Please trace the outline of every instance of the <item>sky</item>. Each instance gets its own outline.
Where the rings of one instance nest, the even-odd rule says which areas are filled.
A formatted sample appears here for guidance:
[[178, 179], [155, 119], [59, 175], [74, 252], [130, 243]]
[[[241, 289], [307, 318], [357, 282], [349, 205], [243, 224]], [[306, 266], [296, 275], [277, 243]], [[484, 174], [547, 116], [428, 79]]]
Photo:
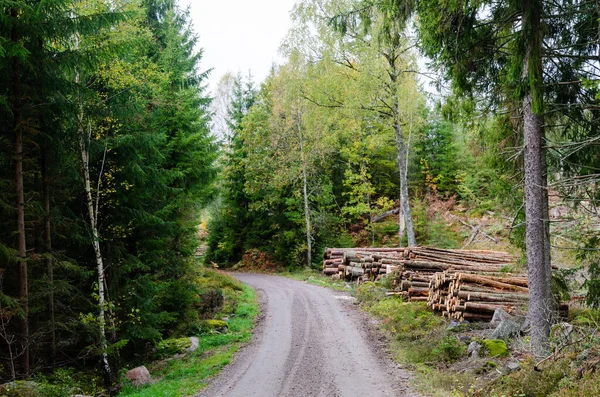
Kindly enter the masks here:
[[292, 9], [296, 0], [180, 0], [181, 7], [190, 6], [191, 18], [195, 30], [199, 37], [198, 45], [204, 50], [201, 66], [203, 70], [213, 68], [209, 81], [210, 92], [214, 93], [219, 79], [227, 72], [240, 73], [246, 75], [250, 70], [257, 86], [267, 75], [273, 63], [281, 60], [278, 50], [281, 43], [291, 25], [289, 13]]

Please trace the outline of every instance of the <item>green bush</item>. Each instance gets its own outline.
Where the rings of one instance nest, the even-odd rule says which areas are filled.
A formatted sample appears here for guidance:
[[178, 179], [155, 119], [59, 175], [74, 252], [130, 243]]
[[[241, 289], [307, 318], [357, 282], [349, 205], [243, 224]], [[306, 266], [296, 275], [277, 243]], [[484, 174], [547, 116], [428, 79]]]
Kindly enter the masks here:
[[[534, 369], [535, 361], [531, 359], [522, 364], [522, 369], [509, 375], [503, 377], [484, 388], [479, 395], [484, 396], [499, 397], [503, 396], [534, 397], [547, 397], [559, 390], [561, 382], [564, 378], [568, 376], [570, 359], [563, 359], [555, 361], [547, 365], [540, 371]], [[575, 395], [588, 396], [585, 394], [573, 394]]]
[[447, 336], [443, 338], [433, 350], [433, 354], [436, 356], [438, 361], [447, 362], [454, 362], [465, 356], [468, 348], [454, 337], [450, 336]]
[[370, 281], [360, 285], [356, 291], [356, 297], [358, 302], [365, 305], [369, 305], [375, 303], [379, 301], [385, 297], [385, 289]]

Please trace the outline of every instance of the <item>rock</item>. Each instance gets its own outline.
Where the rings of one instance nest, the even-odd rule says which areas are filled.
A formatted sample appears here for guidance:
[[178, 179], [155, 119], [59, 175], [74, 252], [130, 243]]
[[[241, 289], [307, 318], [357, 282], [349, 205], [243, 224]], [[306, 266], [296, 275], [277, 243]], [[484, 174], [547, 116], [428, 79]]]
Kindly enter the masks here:
[[525, 318], [524, 322], [521, 325], [521, 332], [523, 333], [527, 333], [529, 332], [531, 327], [531, 323], [529, 315], [528, 314]]
[[468, 346], [468, 356], [471, 358], [477, 358], [482, 347], [482, 345], [475, 341], [472, 341]]
[[519, 361], [513, 359], [506, 361], [506, 369], [508, 373], [514, 372], [520, 369], [521, 368], [520, 365]]
[[471, 343], [472, 338], [470, 336], [466, 335], [458, 335], [457, 338], [460, 342], [464, 344], [468, 344]]
[[[40, 386], [35, 382], [31, 381], [27, 381], [17, 380], [0, 385], [0, 393], [3, 397], [7, 392], [14, 391], [16, 392], [21, 391], [24, 393], [30, 393], [35, 391]], [[17, 393], [16, 395], [21, 395]]]
[[191, 337], [189, 338], [191, 343], [190, 347], [185, 351], [189, 353], [190, 353], [196, 350], [199, 346], [199, 339], [196, 337]]
[[227, 333], [228, 331], [228, 324], [224, 321], [220, 320], [210, 319], [211, 320], [207, 320], [203, 321], [203, 329], [204, 329], [210, 333], [210, 332], [215, 333]]
[[506, 341], [511, 337], [519, 334], [521, 330], [521, 326], [517, 323], [511, 320], [506, 319], [501, 321], [495, 329], [490, 336], [491, 339], [501, 339]]
[[497, 308], [494, 313], [491, 322], [490, 320], [490, 325], [496, 326], [505, 320], [511, 320], [512, 318], [513, 317], [504, 310], [500, 308]]
[[485, 349], [491, 357], [495, 357], [502, 356], [500, 357], [508, 356], [508, 349], [506, 344], [504, 340], [498, 339], [486, 339], [481, 341], [481, 343]]
[[132, 385], [137, 386], [141, 386], [150, 383], [152, 379], [150, 374], [148, 370], [145, 366], [141, 366], [130, 370], [126, 373], [126, 378], [131, 381]]
[[191, 339], [186, 337], [187, 338], [181, 338], [167, 339], [159, 342], [156, 346], [156, 352], [159, 357], [170, 356], [178, 354], [182, 354], [186, 352], [191, 346]]
[[570, 340], [570, 336], [573, 330], [573, 325], [566, 322], [562, 322], [552, 326], [550, 333], [551, 340], [558, 343], [565, 343]]
[[447, 330], [453, 330], [453, 329], [461, 326], [461, 324], [460, 322], [456, 320], [452, 320], [450, 324], [448, 325]]

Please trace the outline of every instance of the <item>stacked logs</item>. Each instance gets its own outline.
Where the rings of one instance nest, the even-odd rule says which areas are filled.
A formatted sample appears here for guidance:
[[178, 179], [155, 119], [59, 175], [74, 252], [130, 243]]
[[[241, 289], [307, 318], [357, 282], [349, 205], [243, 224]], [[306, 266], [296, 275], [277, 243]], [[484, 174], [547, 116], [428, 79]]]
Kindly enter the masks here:
[[408, 301], [427, 301], [430, 294], [430, 283], [434, 276], [441, 274], [453, 274], [459, 272], [475, 273], [480, 272], [498, 272], [513, 263], [513, 259], [510, 255], [501, 252], [470, 250], [450, 250], [427, 247], [415, 247], [410, 250], [409, 259], [403, 265], [402, 270], [392, 275], [392, 285], [395, 290], [388, 295], [399, 295]]
[[[324, 274], [351, 280], [358, 279], [365, 281], [378, 279], [393, 272], [392, 283], [399, 292], [406, 292], [405, 288], [426, 288], [422, 283], [429, 283], [432, 275], [442, 271], [453, 272], [464, 271], [475, 272], [479, 271], [492, 272], [497, 271], [512, 263], [513, 258], [505, 253], [486, 251], [440, 249], [429, 247], [411, 247], [407, 248], [326, 248], [324, 255], [323, 270]], [[422, 296], [421, 291], [415, 291], [415, 296]], [[402, 281], [411, 281], [410, 285], [406, 283], [402, 285]]]
[[446, 272], [435, 274], [430, 283], [430, 292], [427, 303], [429, 307], [447, 317], [461, 321], [466, 320], [490, 321], [496, 309], [500, 308], [512, 314], [524, 314], [527, 308], [529, 299], [527, 277], [522, 274], [513, 274], [492, 272], [488, 273], [475, 273], [461, 272], [451, 273]]
[[383, 275], [388, 273], [398, 268], [392, 264], [408, 255], [405, 248], [327, 248], [324, 254], [323, 269], [323, 273], [330, 276], [351, 280], [359, 279], [360, 281], [377, 280]]

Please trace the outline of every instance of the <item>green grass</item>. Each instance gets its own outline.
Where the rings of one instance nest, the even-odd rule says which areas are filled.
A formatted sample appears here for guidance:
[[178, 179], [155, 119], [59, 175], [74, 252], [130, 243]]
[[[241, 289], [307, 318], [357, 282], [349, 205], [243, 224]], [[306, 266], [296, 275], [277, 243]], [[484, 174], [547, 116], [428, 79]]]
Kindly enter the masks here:
[[299, 269], [289, 270], [284, 272], [278, 273], [279, 275], [312, 284], [330, 288], [341, 291], [349, 291], [352, 289], [348, 283], [340, 280], [334, 280], [330, 277], [324, 276], [320, 271], [311, 269], [301, 268]]
[[180, 359], [174, 359], [158, 361], [149, 365], [149, 371], [155, 380], [153, 384], [139, 388], [126, 384], [119, 396], [151, 397], [166, 396], [178, 397], [195, 394], [205, 386], [208, 378], [216, 374], [231, 361], [232, 357], [242, 345], [250, 340], [252, 335], [252, 329], [259, 311], [256, 295], [250, 287], [242, 285], [240, 290], [236, 292], [238, 300], [235, 311], [228, 321], [229, 333], [205, 335], [199, 336], [199, 348], [194, 352]]

